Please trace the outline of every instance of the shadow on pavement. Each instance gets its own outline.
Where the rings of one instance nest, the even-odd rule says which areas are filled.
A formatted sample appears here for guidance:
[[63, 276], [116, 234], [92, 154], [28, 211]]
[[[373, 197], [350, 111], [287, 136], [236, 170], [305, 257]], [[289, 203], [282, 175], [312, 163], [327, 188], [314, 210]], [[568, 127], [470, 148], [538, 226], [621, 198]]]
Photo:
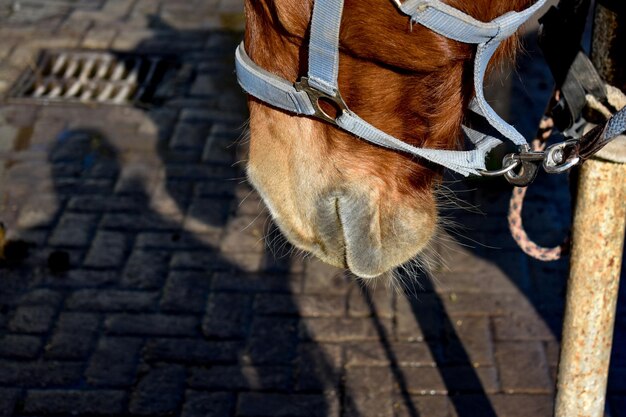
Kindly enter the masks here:
[[[555, 340], [560, 341], [569, 266], [569, 256], [558, 261], [545, 263], [526, 256], [517, 246], [510, 234], [506, 217], [512, 188], [502, 180], [492, 180], [460, 181], [456, 178], [448, 177], [447, 184], [463, 207], [477, 207], [483, 214], [461, 209], [444, 209], [443, 214], [460, 226], [452, 233], [469, 252], [495, 264], [524, 295], [549, 329]], [[570, 184], [567, 175], [549, 175], [542, 172], [530, 187], [524, 203], [523, 222], [529, 236], [539, 244], [548, 247], [559, 246], [568, 235], [572, 217], [572, 206], [570, 194]], [[518, 57], [517, 70], [512, 82], [510, 121], [527, 137], [533, 137], [540, 118], [551, 93], [552, 78], [534, 38], [530, 36], [525, 42], [525, 53]], [[613, 415], [622, 415], [624, 401], [619, 397], [624, 391], [623, 376], [626, 370], [626, 322], [623, 315], [626, 310], [626, 269], [622, 268], [620, 292], [618, 300], [612, 358], [610, 368], [607, 404], [612, 404]]]
[[40, 118], [55, 118], [44, 132], [32, 130], [33, 146], [46, 153], [47, 186], [7, 194], [23, 196], [27, 204], [10, 229], [16, 232], [18, 224], [27, 224], [12, 240], [28, 246], [28, 253], [0, 266], [2, 281], [0, 333], [0, 384], [12, 388], [0, 393], [2, 409], [0, 414], [153, 415], [214, 416], [241, 415], [292, 415], [323, 416], [338, 415], [341, 402], [358, 416], [350, 396], [340, 391], [341, 370], [309, 335], [294, 298], [301, 293], [306, 272], [303, 260], [292, 261], [290, 248], [285, 242], [277, 257], [263, 244], [265, 233], [271, 241], [278, 239], [275, 227], [269, 222], [260, 202], [242, 180], [235, 141], [240, 134], [247, 112], [234, 78], [232, 54], [240, 36], [225, 32], [177, 31], [155, 18], [150, 25], [159, 35], [141, 42], [135, 50], [173, 53], [181, 64], [165, 77], [157, 95], [160, 105], [143, 109], [60, 107], [37, 110]]

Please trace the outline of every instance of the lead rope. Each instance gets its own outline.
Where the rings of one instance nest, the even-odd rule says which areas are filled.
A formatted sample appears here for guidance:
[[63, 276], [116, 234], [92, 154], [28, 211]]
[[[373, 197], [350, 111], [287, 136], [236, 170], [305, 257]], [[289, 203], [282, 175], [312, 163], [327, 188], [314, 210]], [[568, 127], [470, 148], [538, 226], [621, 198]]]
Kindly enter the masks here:
[[[513, 238], [524, 253], [536, 259], [547, 262], [560, 259], [569, 245], [569, 239], [567, 239], [559, 246], [548, 248], [540, 246], [530, 239], [524, 228], [522, 218], [522, 212], [524, 200], [528, 187], [514, 187], [511, 199], [510, 198], [508, 220], [509, 228]], [[554, 123], [551, 117], [544, 116], [540, 123], [538, 135], [531, 143], [533, 151], [541, 152], [545, 150], [547, 140], [552, 134]]]
[[[535, 259], [546, 262], [558, 260], [569, 250], [570, 238], [566, 237], [561, 245], [549, 248], [538, 245], [529, 237], [524, 228], [522, 218], [523, 205], [528, 187], [514, 187], [509, 206], [508, 222], [510, 231], [513, 238], [523, 252]], [[554, 127], [554, 122], [552, 118], [548, 116], [544, 116], [540, 123], [537, 137], [531, 142], [532, 150], [541, 152], [545, 150], [547, 141], [552, 134]], [[626, 106], [626, 95], [617, 88], [607, 84], [607, 98], [608, 102], [617, 112]], [[587, 107], [601, 114], [608, 119], [613, 115], [613, 112], [606, 106], [592, 95], [586, 95]]]

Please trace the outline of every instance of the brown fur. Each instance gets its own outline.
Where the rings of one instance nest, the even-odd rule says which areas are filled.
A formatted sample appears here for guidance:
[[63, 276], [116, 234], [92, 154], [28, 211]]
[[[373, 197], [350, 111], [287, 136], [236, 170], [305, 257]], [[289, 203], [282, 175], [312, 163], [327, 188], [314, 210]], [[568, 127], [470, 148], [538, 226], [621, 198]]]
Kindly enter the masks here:
[[[411, 144], [432, 148], [451, 149], [460, 147], [460, 127], [465, 109], [473, 94], [472, 63], [475, 47], [447, 39], [418, 24], [411, 26], [408, 17], [397, 10], [391, 0], [345, 0], [340, 39], [341, 51], [339, 81], [340, 91], [350, 109], [375, 126]], [[304, 185], [299, 184], [265, 186], [262, 176], [279, 165], [285, 165], [275, 173], [292, 178], [301, 175], [303, 158], [298, 159], [296, 146], [310, 150], [309, 162], [317, 167], [319, 193], [328, 188], [340, 188], [355, 179], [367, 184], [367, 190], [376, 190], [370, 198], [379, 200], [375, 205], [379, 216], [394, 216], [399, 207], [420, 212], [433, 222], [437, 215], [431, 188], [439, 178], [440, 168], [414, 159], [406, 155], [376, 147], [322, 122], [312, 121], [307, 124], [251, 98], [251, 171], [257, 173], [253, 180], [271, 206], [283, 230], [289, 229], [288, 237], [310, 235], [307, 241], [320, 241], [319, 237], [306, 221], [316, 223], [302, 211], [296, 197], [285, 194], [298, 194]], [[312, 6], [312, 0], [248, 0], [246, 4], [247, 26], [245, 41], [247, 52], [256, 63], [275, 74], [292, 81], [307, 73], [307, 38]], [[531, 4], [530, 0], [451, 0], [447, 2], [484, 22], [512, 10], [520, 10]], [[277, 130], [279, 125], [294, 132], [303, 128], [302, 140], [296, 137], [281, 141], [282, 147], [271, 150], [271, 141], [288, 134]], [[491, 67], [515, 51], [516, 41], [511, 39], [499, 50]], [[422, 239], [428, 240], [433, 230], [426, 230]], [[281, 208], [280, 199], [293, 199]], [[309, 250], [306, 243], [295, 244]], [[285, 156], [277, 157], [276, 152], [284, 152]], [[388, 236], [386, 245], [395, 239]], [[311, 179], [313, 187], [317, 180]]]

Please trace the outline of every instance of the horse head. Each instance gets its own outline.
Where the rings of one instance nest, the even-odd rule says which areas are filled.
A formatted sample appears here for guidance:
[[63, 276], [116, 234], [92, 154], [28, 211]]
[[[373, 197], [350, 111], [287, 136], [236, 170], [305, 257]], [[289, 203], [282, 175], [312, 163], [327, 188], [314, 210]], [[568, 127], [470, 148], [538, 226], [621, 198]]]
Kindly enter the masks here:
[[[296, 247], [312, 253], [328, 263], [347, 268], [360, 277], [374, 277], [405, 263], [422, 252], [438, 229], [438, 213], [435, 190], [441, 179], [441, 168], [409, 155], [375, 146], [329, 124], [309, 117], [297, 117], [251, 97], [249, 102], [250, 116], [250, 151], [247, 169], [249, 179], [264, 199], [280, 229]], [[372, 125], [412, 145], [436, 149], [460, 149], [463, 144], [461, 126], [467, 107], [474, 94], [473, 73], [475, 46], [446, 38], [419, 24], [414, 24], [388, 0], [345, 0], [340, 35], [339, 89], [349, 108]], [[295, 81], [306, 72], [308, 56], [308, 38], [313, 2], [290, 0], [247, 0], [245, 45], [248, 54], [255, 63], [283, 79]], [[448, 4], [481, 21], [489, 21], [509, 11], [525, 9], [532, 0], [448, 0]], [[516, 45], [515, 37], [502, 44], [491, 63], [491, 67], [512, 55]]]

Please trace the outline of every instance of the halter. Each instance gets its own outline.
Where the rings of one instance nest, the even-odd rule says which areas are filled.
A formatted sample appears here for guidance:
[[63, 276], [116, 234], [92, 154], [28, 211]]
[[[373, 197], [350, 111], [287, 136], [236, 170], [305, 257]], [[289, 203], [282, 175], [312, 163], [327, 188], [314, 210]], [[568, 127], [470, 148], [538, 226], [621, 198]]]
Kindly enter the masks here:
[[[416, 147], [406, 143], [376, 128], [351, 111], [342, 98], [337, 84], [339, 65], [339, 35], [344, 0], [315, 0], [310, 28], [309, 61], [308, 75], [293, 83], [277, 76], [256, 65], [248, 56], [243, 43], [236, 49], [236, 70], [239, 83], [247, 93], [271, 105], [299, 115], [310, 116], [330, 123], [364, 140], [383, 147], [420, 157], [466, 176], [472, 175], [485, 176], [506, 174], [515, 177], [512, 170], [524, 162], [518, 157], [528, 154], [530, 148], [526, 140], [516, 129], [501, 118], [485, 100], [483, 86], [487, 66], [500, 44], [515, 33], [517, 29], [545, 4], [547, 0], [539, 0], [532, 6], [520, 12], [509, 12], [489, 22], [482, 22], [438, 0], [393, 0], [400, 11], [409, 16], [413, 23], [418, 23], [443, 36], [460, 42], [477, 45], [474, 66], [475, 96], [468, 107], [475, 118], [481, 118], [483, 122], [461, 127], [474, 146], [474, 150], [464, 151], [442, 150]], [[509, 158], [502, 170], [494, 172], [485, 171], [485, 161], [488, 153], [496, 146], [502, 143], [502, 139], [510, 140], [521, 149], [517, 158]], [[336, 115], [330, 114], [321, 107], [322, 102], [331, 103], [337, 111]]]

